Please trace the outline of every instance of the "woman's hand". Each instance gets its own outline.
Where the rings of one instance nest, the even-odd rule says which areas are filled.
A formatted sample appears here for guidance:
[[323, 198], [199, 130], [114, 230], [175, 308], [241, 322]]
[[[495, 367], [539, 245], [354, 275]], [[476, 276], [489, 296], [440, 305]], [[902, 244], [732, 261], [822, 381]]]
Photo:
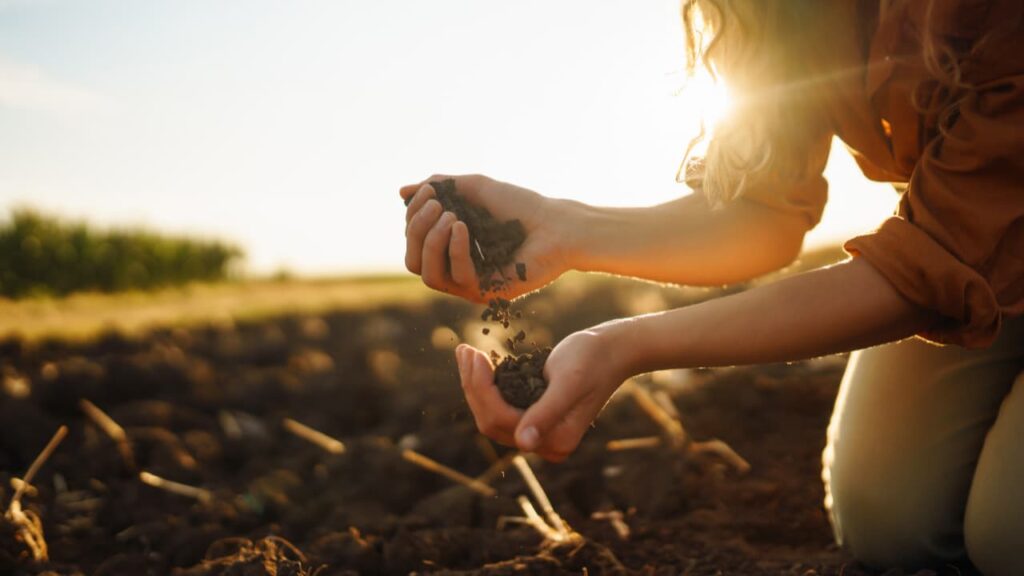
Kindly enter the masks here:
[[572, 230], [570, 202], [554, 200], [526, 189], [479, 175], [452, 176], [435, 175], [422, 182], [401, 187], [400, 195], [408, 204], [406, 214], [406, 265], [409, 271], [419, 275], [428, 287], [478, 302], [485, 302], [490, 295], [481, 292], [480, 283], [470, 256], [471, 249], [468, 229], [464, 223], [457, 221], [454, 214], [444, 211], [429, 182], [453, 178], [458, 194], [471, 203], [485, 208], [496, 218], [503, 221], [517, 219], [521, 221], [527, 233], [526, 240], [517, 252], [515, 260], [526, 265], [526, 281], [520, 281], [513, 265], [502, 272], [505, 277], [514, 279], [501, 296], [510, 299], [541, 287], [555, 279], [568, 269], [568, 238]]
[[544, 375], [549, 384], [547, 389], [538, 401], [524, 412], [506, 403], [494, 383], [494, 369], [486, 353], [466, 345], [461, 345], [455, 350], [463, 389], [479, 430], [485, 435], [502, 444], [516, 447], [527, 452], [535, 452], [549, 461], [562, 461], [578, 446], [584, 434], [617, 388], [630, 375], [609, 330], [603, 325], [590, 330], [574, 333], [555, 346], [545, 365]]

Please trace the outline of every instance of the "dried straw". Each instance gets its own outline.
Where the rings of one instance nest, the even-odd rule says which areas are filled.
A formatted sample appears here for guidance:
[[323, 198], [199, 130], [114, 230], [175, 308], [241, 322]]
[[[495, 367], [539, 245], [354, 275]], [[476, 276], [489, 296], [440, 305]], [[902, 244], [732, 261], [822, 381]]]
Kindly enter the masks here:
[[611, 451], [622, 451], [638, 449], [644, 449], [656, 447], [662, 444], [662, 438], [658, 436], [653, 436], [649, 437], [644, 437], [624, 439], [612, 440], [606, 443], [606, 450]]
[[340, 454], [344, 453], [346, 449], [343, 442], [290, 418], [285, 418], [282, 422], [283, 427], [289, 432], [322, 448], [326, 451], [332, 454]]
[[24, 476], [18, 484], [4, 517], [17, 528], [17, 536], [28, 548], [34, 560], [43, 562], [48, 561], [48, 547], [44, 537], [41, 519], [36, 513], [30, 510], [23, 510], [20, 500], [29, 488], [31, 482], [39, 470], [52, 454], [68, 432], [67, 426], [62, 425], [32, 463]]
[[49, 458], [68, 433], [68, 429], [66, 425], [61, 425], [52, 438], [35, 459], [22, 479], [23, 483], [19, 486], [11, 500], [12, 505], [20, 500], [27, 487], [32, 481], [38, 471]]
[[679, 420], [673, 417], [665, 408], [655, 401], [647, 389], [639, 386], [634, 386], [631, 390], [634, 398], [638, 405], [656, 424], [660, 426], [668, 438], [672, 446], [679, 449], [684, 448], [688, 442], [688, 437]]
[[406, 449], [401, 453], [404, 459], [427, 470], [445, 477], [470, 489], [484, 496], [489, 497], [496, 496], [497, 493], [495, 489], [480, 481], [472, 478], [443, 464], [410, 449]]
[[147, 485], [172, 493], [182, 496], [193, 498], [205, 504], [211, 502], [213, 498], [213, 494], [208, 490], [168, 480], [143, 470], [139, 475], [140, 480]]
[[567, 523], [560, 517], [554, 509], [549, 499], [526, 460], [521, 454], [517, 454], [513, 459], [513, 463], [523, 477], [529, 489], [537, 501], [548, 520], [548, 523], [556, 530], [563, 534], [569, 532]]
[[108, 415], [89, 400], [82, 398], [78, 404], [87, 417], [91, 420], [117, 445], [119, 453], [126, 467], [131, 470], [135, 470], [135, 463], [133, 451], [124, 429]]

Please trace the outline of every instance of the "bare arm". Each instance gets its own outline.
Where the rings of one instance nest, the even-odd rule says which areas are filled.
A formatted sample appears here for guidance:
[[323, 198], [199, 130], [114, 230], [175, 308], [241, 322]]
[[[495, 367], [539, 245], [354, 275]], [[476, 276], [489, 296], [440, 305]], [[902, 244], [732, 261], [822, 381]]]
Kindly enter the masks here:
[[800, 251], [806, 226], [802, 218], [742, 200], [735, 201], [719, 209], [711, 209], [701, 194], [693, 194], [665, 204], [648, 208], [600, 208], [577, 204], [571, 210], [573, 224], [568, 241], [568, 260], [574, 268], [585, 271], [597, 271], [679, 284], [710, 286], [743, 281], [781, 268], [793, 261]]
[[609, 322], [568, 336], [552, 351], [544, 370], [550, 386], [540, 400], [523, 414], [503, 402], [493, 383], [493, 372], [485, 354], [464, 345], [457, 351], [465, 390], [480, 430], [500, 442], [513, 443], [523, 450], [536, 451], [550, 460], [561, 460], [573, 451], [593, 420], [622, 381], [633, 375], [664, 368], [718, 366], [796, 360], [830, 353], [851, 350], [904, 338], [928, 327], [937, 317], [904, 299], [873, 267], [864, 260], [856, 259], [832, 267], [791, 277], [768, 285], [672, 311]]
[[[516, 258], [528, 266], [528, 281], [512, 284], [506, 296], [515, 296], [541, 287], [570, 269], [602, 272], [687, 285], [720, 285], [745, 280], [780, 268], [793, 261], [800, 249], [807, 223], [800, 217], [741, 200], [735, 201], [720, 209], [711, 209], [701, 195], [695, 194], [657, 206], [642, 208], [600, 208], [573, 201], [549, 198], [523, 188], [478, 175], [454, 176], [457, 188], [469, 201], [484, 207], [500, 219], [519, 219], [527, 230], [527, 239]], [[451, 215], [445, 215], [427, 182], [450, 177], [438, 174], [421, 183], [403, 187], [399, 193], [409, 204], [406, 212], [407, 268], [420, 276], [429, 287], [472, 300], [487, 300], [480, 292], [470, 259], [468, 230]]]
[[608, 324], [606, 328], [612, 346], [624, 347], [627, 372], [636, 374], [669, 367], [715, 366], [790, 361], [862, 348], [905, 338], [923, 330], [937, 319], [934, 314], [923, 310], [905, 299], [866, 260], [854, 259], [831, 267], [802, 274], [750, 290], [672, 311], [642, 316]]

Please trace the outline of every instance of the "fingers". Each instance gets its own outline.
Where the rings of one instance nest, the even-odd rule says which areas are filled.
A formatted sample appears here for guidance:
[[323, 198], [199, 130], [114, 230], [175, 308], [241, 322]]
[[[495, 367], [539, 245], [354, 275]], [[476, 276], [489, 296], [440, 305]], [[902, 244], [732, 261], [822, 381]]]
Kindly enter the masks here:
[[574, 450], [586, 428], [586, 422], [582, 427], [568, 418], [581, 399], [568, 392], [575, 388], [567, 385], [556, 386], [549, 385], [547, 390], [536, 403], [525, 412], [515, 431], [516, 444], [521, 450], [531, 452], [540, 450], [544, 452], [556, 455], [562, 454], [567, 455]]
[[456, 219], [454, 214], [450, 212], [444, 212], [427, 234], [423, 242], [423, 247], [421, 259], [421, 276], [425, 285], [436, 290], [445, 290], [449, 287], [448, 260], [448, 249], [452, 232], [452, 226]]
[[478, 174], [471, 174], [454, 176], [445, 174], [434, 174], [419, 183], [406, 185], [402, 186], [399, 191], [401, 197], [408, 207], [411, 202], [411, 198], [415, 196], [420, 189], [431, 182], [437, 182], [449, 179], [455, 180], [456, 184], [456, 189], [459, 194], [471, 202], [476, 202], [480, 196], [480, 188], [492, 180]]
[[451, 276], [454, 283], [469, 293], [473, 293], [477, 285], [477, 280], [475, 268], [470, 255], [470, 242], [468, 228], [465, 223], [458, 221], [452, 225], [448, 250], [451, 266]]
[[399, 191], [400, 196], [408, 207], [411, 198], [422, 186], [422, 184], [411, 184], [402, 186]]
[[434, 199], [429, 199], [425, 204], [409, 221], [406, 231], [407, 244], [406, 249], [406, 266], [409, 271], [416, 274], [420, 274], [422, 266], [423, 243], [427, 234], [436, 223], [442, 213], [441, 203]]
[[406, 212], [406, 219], [407, 225], [415, 214], [420, 211], [428, 200], [436, 197], [436, 191], [428, 184], [422, 184], [409, 199]]
[[513, 433], [521, 416], [520, 412], [505, 402], [493, 382], [493, 368], [487, 356], [482, 352], [466, 345], [460, 345], [456, 350], [463, 390], [480, 432], [500, 443], [509, 446], [515, 445]]

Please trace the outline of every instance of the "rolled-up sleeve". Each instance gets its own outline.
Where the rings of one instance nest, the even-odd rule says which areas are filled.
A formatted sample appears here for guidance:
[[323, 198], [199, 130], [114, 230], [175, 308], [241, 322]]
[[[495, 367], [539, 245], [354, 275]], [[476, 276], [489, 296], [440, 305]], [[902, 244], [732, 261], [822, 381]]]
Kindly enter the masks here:
[[833, 136], [831, 132], [822, 132], [811, 140], [805, 159], [807, 163], [799, 174], [788, 176], [784, 174], [765, 174], [750, 183], [742, 192], [740, 198], [744, 201], [751, 202], [800, 217], [804, 222], [807, 230], [814, 228], [820, 221], [828, 195], [828, 182], [822, 175], [829, 156]]
[[929, 143], [915, 168], [895, 216], [884, 222], [876, 232], [852, 239], [845, 244], [846, 251], [871, 263], [908, 301], [941, 314], [943, 321], [920, 335], [929, 340], [975, 348], [989, 346], [998, 334], [1003, 317], [1024, 313], [1024, 74], [993, 81], [969, 94], [961, 104], [957, 116], [946, 132]]

